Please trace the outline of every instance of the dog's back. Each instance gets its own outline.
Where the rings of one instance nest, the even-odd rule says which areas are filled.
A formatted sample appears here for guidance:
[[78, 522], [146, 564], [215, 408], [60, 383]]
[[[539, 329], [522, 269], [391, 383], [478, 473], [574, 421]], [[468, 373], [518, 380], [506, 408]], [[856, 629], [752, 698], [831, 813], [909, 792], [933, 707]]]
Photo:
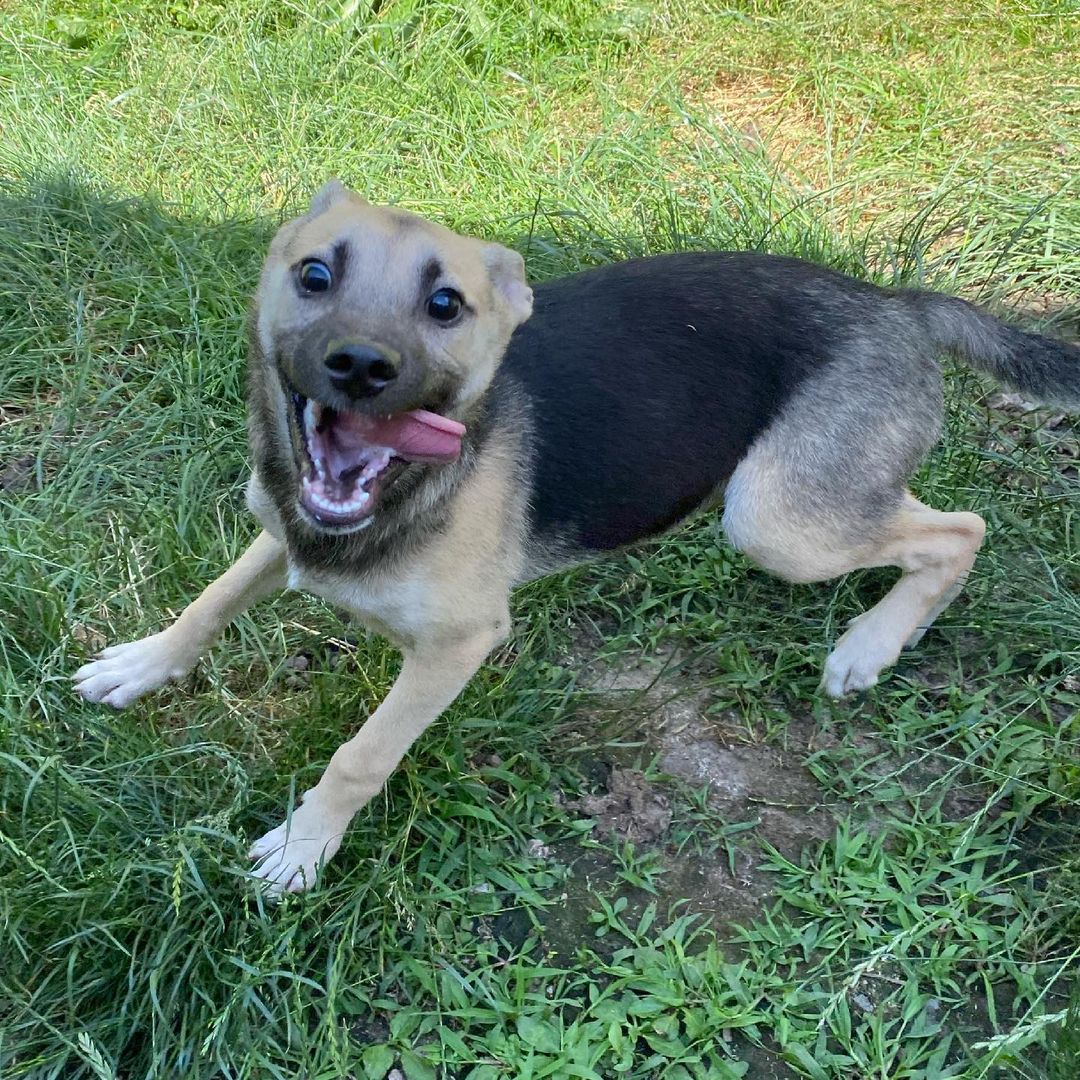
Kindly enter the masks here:
[[[542, 284], [535, 289], [534, 317], [516, 330], [493, 387], [496, 403], [516, 399], [530, 426], [526, 446], [533, 530], [539, 539], [585, 555], [610, 550], [661, 532], [716, 498], [749, 448], [807, 380], [829, 373], [830, 393], [839, 396], [835, 416], [821, 416], [822, 403], [804, 418], [841, 445], [851, 442], [858, 428], [877, 425], [884, 411], [893, 425], [911, 428], [910, 450], [895, 463], [905, 475], [937, 435], [941, 393], [936, 354], [951, 350], [1007, 381], [1033, 385], [1038, 393], [1068, 380], [1070, 346], [1008, 327], [965, 302], [931, 293], [885, 290], [800, 260], [749, 252], [703, 252], [667, 255], [606, 266]], [[1070, 378], [1080, 382], [1080, 361]]]

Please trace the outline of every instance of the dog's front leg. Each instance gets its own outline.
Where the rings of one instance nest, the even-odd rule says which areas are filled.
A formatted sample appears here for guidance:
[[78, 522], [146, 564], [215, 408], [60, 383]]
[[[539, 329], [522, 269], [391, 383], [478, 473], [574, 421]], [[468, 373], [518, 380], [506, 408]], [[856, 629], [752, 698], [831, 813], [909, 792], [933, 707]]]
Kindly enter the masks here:
[[86, 700], [124, 708], [145, 693], [186, 675], [228, 624], [254, 602], [286, 585], [286, 552], [284, 543], [264, 530], [231, 568], [208, 586], [167, 629], [144, 638], [105, 649], [96, 659], [81, 667], [73, 676], [77, 691]]
[[467, 633], [455, 641], [450, 636], [406, 650], [401, 673], [384, 700], [352, 739], [338, 748], [321, 778], [283, 823], [263, 836], [251, 848], [250, 857], [257, 860], [253, 873], [266, 881], [270, 894], [301, 891], [313, 885], [319, 865], [335, 855], [350, 820], [380, 789], [412, 743], [452, 703], [495, 645], [504, 637], [508, 618], [497, 620], [493, 632]]

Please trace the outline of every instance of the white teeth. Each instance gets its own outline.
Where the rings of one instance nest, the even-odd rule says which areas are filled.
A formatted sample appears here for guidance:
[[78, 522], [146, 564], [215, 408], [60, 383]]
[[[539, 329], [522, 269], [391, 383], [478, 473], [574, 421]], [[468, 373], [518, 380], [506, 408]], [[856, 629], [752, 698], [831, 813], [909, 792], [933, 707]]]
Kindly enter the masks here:
[[337, 515], [350, 514], [361, 510], [370, 499], [370, 493], [360, 490], [350, 499], [346, 501], [330, 498], [315, 489], [313, 484], [305, 478], [303, 482], [307, 498], [311, 505], [320, 510]]
[[361, 480], [369, 480], [385, 469], [388, 465], [391, 457], [391, 451], [388, 449], [382, 449], [378, 455], [368, 462], [361, 474]]
[[[394, 452], [389, 448], [369, 445], [362, 447], [358, 462], [354, 465], [340, 470], [341, 477], [351, 474], [346, 482], [338, 477], [339, 468], [333, 464], [334, 452], [333, 431], [320, 433], [318, 429], [326, 408], [308, 399], [305, 404], [302, 417], [306, 447], [311, 461], [311, 471], [301, 477], [302, 500], [309, 510], [319, 516], [325, 515], [339, 518], [358, 517], [372, 501], [372, 492], [363, 489], [389, 466]], [[347, 485], [349, 489], [349, 498], [335, 498], [329, 492], [340, 490]]]

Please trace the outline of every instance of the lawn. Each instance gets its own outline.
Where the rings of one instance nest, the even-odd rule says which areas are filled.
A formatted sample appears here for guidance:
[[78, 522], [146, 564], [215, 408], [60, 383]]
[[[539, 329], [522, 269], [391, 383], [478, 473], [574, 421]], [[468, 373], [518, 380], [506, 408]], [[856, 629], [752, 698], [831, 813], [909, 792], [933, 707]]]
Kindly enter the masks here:
[[965, 594], [876, 690], [836, 705], [816, 693], [823, 657], [847, 620], [879, 597], [889, 575], [869, 572], [832, 585], [794, 588], [766, 577], [726, 547], [715, 518], [699, 520], [665, 543], [521, 590], [514, 634], [359, 818], [318, 889], [272, 906], [245, 881], [245, 852], [389, 688], [396, 654], [312, 598], [288, 594], [242, 618], [192, 679], [118, 714], [79, 702], [66, 680], [94, 649], [157, 629], [248, 544], [243, 388], [245, 310], [269, 235], [332, 173], [367, 194], [519, 248], [535, 280], [633, 254], [702, 247], [756, 248], [803, 256], [879, 282], [936, 286], [1075, 340], [1080, 326], [1080, 16], [1076, 1], [712, 0], [381, 0], [370, 4], [256, 0], [9, 0], [0, 16], [0, 738], [0, 1075], [6, 1078], [598, 1078], [879, 1080], [1004, 1077], [1063, 1080], [1080, 1076], [1080, 554], [1080, 428], [1060, 411], [1031, 409], [963, 370], [951, 378], [948, 431], [915, 483], [924, 502], [986, 515], [990, 534]]

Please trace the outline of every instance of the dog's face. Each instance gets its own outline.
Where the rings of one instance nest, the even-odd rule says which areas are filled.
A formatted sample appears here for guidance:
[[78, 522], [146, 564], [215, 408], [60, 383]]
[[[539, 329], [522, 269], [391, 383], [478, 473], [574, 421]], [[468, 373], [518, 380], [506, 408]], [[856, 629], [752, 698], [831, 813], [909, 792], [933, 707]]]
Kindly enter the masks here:
[[371, 205], [333, 180], [314, 199], [308, 214], [283, 226], [271, 244], [257, 296], [253, 327], [264, 363], [275, 369], [282, 423], [287, 423], [299, 512], [309, 525], [321, 531], [347, 532], [367, 524], [387, 490], [410, 468], [449, 462], [458, 457], [465, 428], [459, 420], [487, 388], [515, 328], [529, 317], [533, 303], [520, 255], [506, 248], [461, 236], [405, 211]]

